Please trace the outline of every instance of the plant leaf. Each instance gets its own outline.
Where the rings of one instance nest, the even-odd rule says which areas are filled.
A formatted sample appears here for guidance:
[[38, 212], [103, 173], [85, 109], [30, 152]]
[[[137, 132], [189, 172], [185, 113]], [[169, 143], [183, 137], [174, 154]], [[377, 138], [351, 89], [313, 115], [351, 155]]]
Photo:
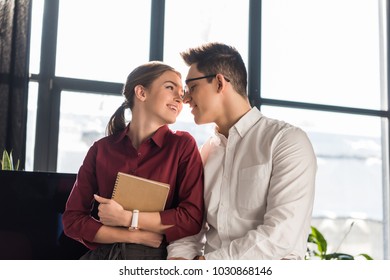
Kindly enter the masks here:
[[3, 151], [2, 160], [2, 170], [12, 170], [11, 166], [11, 162], [10, 157], [7, 151], [5, 150]]
[[359, 254], [358, 256], [362, 256], [367, 260], [373, 260], [373, 258], [367, 254], [361, 253], [363, 254]]
[[8, 170], [14, 170], [14, 166], [13, 161], [12, 150], [9, 155], [9, 163], [10, 169]]
[[311, 232], [308, 237], [308, 242], [311, 243], [317, 244], [317, 241], [315, 237]]
[[343, 253], [331, 253], [333, 254], [328, 254], [324, 256], [324, 259], [327, 260], [354, 260], [354, 257], [351, 255]]
[[322, 256], [326, 255], [327, 249], [327, 241], [317, 228], [313, 226], [311, 226], [311, 231], [312, 229], [311, 237], [309, 234], [309, 239], [311, 239], [314, 241], [313, 243], [317, 244], [318, 250], [320, 255]]
[[[341, 253], [337, 253], [337, 252], [329, 254], [326, 253], [327, 249], [327, 241], [318, 229], [311, 225], [311, 232], [308, 236], [307, 242], [310, 243], [316, 244], [319, 252], [310, 249], [308, 245], [307, 252], [305, 259], [308, 260], [313, 256], [318, 257], [322, 260], [353, 260], [356, 258], [349, 254]], [[361, 256], [368, 260], [373, 260], [373, 258], [367, 254], [362, 253], [356, 256]], [[354, 223], [352, 223], [347, 233], [342, 240], [343, 241], [350, 231]]]

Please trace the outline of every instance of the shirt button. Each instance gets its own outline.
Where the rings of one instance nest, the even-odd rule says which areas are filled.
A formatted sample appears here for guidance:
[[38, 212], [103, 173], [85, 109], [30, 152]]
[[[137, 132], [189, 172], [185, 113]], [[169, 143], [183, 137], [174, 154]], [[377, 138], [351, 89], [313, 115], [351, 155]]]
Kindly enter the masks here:
[[142, 156], [141, 155], [141, 153], [138, 153], [138, 157]]

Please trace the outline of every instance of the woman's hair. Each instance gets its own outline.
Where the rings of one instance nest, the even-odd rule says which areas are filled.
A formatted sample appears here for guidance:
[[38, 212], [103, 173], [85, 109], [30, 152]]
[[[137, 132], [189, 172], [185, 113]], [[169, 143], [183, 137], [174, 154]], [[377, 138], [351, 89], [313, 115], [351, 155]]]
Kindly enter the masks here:
[[180, 73], [172, 67], [168, 65], [158, 61], [152, 61], [139, 66], [132, 71], [128, 76], [125, 84], [123, 88], [122, 94], [125, 98], [125, 100], [119, 108], [115, 112], [111, 117], [107, 125], [106, 132], [107, 135], [111, 135], [123, 130], [127, 124], [125, 118], [125, 110], [128, 109], [132, 110], [134, 105], [134, 98], [135, 92], [134, 90], [137, 85], [141, 85], [145, 88], [149, 88], [154, 81], [167, 71], [172, 71], [176, 73], [181, 77]]
[[[237, 50], [233, 47], [225, 44], [215, 42], [213, 43], [207, 43], [198, 47], [192, 48], [180, 53], [185, 63], [189, 66], [193, 64], [197, 64], [197, 69], [205, 75], [222, 74], [226, 76], [230, 81], [234, 89], [242, 96], [247, 97], [247, 73], [245, 65], [241, 56]], [[210, 82], [211, 78], [207, 80]]]

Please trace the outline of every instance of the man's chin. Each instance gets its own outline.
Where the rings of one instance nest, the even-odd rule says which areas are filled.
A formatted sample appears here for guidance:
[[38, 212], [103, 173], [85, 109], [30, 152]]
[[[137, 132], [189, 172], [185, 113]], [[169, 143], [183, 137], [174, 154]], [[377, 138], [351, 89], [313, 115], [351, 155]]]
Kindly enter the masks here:
[[204, 116], [202, 119], [202, 115], [201, 115], [197, 113], [192, 112], [194, 118], [194, 122], [198, 125], [201, 125], [209, 123], [206, 120], [205, 122]]
[[194, 117], [194, 122], [198, 125], [202, 125], [208, 123], [198, 118]]

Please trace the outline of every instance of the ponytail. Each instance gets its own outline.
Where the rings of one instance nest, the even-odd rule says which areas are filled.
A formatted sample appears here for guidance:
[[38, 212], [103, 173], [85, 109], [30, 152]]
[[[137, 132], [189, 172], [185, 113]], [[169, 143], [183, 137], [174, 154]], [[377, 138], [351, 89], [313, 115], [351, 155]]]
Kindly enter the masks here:
[[106, 130], [106, 135], [111, 135], [123, 130], [126, 126], [125, 114], [125, 110], [130, 107], [129, 106], [127, 101], [126, 101], [122, 103], [122, 104], [115, 112], [111, 117], [107, 125]]

